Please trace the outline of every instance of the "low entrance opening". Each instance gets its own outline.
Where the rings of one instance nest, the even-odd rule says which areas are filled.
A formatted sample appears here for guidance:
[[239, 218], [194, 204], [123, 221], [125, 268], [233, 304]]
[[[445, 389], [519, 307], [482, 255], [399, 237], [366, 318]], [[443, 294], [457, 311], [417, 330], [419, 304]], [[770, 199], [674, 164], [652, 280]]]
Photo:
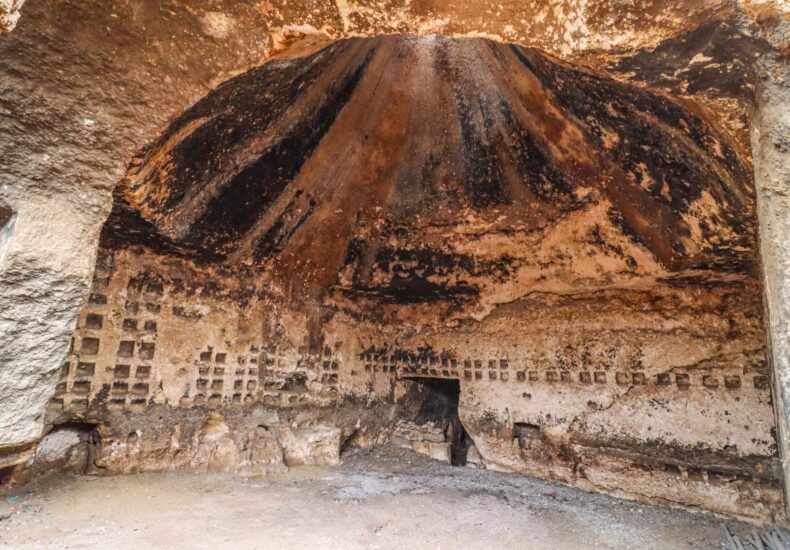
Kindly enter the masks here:
[[461, 423], [458, 412], [460, 392], [460, 382], [456, 380], [425, 378], [416, 378], [412, 381], [417, 382], [422, 400], [414, 421], [417, 426], [424, 426], [430, 423], [444, 432], [445, 442], [449, 443], [450, 461], [452, 465], [459, 466], [465, 465], [468, 451], [473, 442]]
[[43, 473], [50, 471], [65, 471], [82, 474], [86, 474], [95, 471], [96, 467], [94, 463], [95, 458], [100, 455], [100, 441], [96, 424], [75, 420], [55, 425], [42, 439], [36, 450], [36, 466]]

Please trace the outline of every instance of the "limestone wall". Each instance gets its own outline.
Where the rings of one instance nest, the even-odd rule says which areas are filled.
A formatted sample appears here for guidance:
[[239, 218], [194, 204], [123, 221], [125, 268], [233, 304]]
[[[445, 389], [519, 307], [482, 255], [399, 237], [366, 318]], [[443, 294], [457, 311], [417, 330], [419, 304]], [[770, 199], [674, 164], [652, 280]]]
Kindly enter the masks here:
[[[0, 115], [4, 153], [0, 161], [0, 195], [19, 216], [2, 271], [0, 378], [7, 414], [0, 421], [0, 444], [7, 447], [31, 443], [41, 434], [42, 408], [54, 384], [80, 304], [87, 298], [99, 229], [111, 205], [110, 191], [121, 176], [132, 154], [162, 131], [167, 122], [226, 77], [260, 63], [295, 33], [321, 31], [333, 37], [398, 32], [486, 35], [567, 53], [587, 48], [646, 46], [694, 26], [722, 6], [717, 2], [671, 3], [618, 3], [616, 8], [605, 2], [509, 2], [507, 8], [479, 3], [396, 3], [383, 9], [376, 3], [354, 2], [222, 3], [211, 6], [145, 1], [99, 5], [61, 0], [45, 0], [26, 5], [15, 31], [0, 36], [0, 75], [5, 86]], [[8, 30], [18, 18], [22, 1], [0, 2], [1, 27]]]
[[[487, 468], [527, 473], [633, 498], [706, 509], [760, 520], [782, 514], [782, 497], [759, 288], [753, 280], [671, 281], [652, 288], [563, 294], [536, 293], [497, 308], [482, 321], [420, 330], [407, 326], [387, 327], [339, 313], [320, 328], [320, 345], [310, 347], [306, 316], [284, 305], [274, 288], [252, 289], [218, 273], [207, 274], [188, 262], [128, 250], [103, 254], [47, 414], [48, 425], [80, 421], [97, 426], [102, 443], [91, 464], [109, 472], [196, 468], [258, 471], [305, 461], [335, 462], [345, 441], [366, 444], [386, 441], [399, 420], [415, 414], [403, 400], [411, 379], [458, 379], [461, 384], [460, 416]], [[246, 450], [257, 445], [266, 447], [254, 461]], [[210, 436], [218, 422], [221, 435]]]
[[[43, 429], [73, 420], [97, 427], [102, 445], [91, 464], [108, 471], [183, 468], [243, 470], [311, 460], [333, 462], [343, 444], [383, 442], [409, 409], [410, 377], [458, 378], [462, 388], [462, 417], [488, 467], [535, 473], [607, 492], [757, 518], [779, 514], [781, 499], [759, 278], [748, 138], [756, 62], [780, 42], [762, 24], [782, 15], [764, 7], [693, 3], [510, 2], [505, 9], [484, 4], [327, 2], [199, 5], [153, 2], [95, 6], [54, 0], [26, 4], [17, 29], [0, 37], [1, 198], [13, 213], [13, 231], [3, 229], [0, 287], [0, 468], [29, 460]], [[190, 106], [227, 78], [261, 64], [301, 33], [318, 31], [332, 38], [399, 32], [492, 37], [540, 48], [584, 65], [581, 69], [542, 54], [467, 42], [449, 58], [458, 70], [436, 73], [460, 83], [464, 92], [452, 99], [425, 64], [409, 65], [409, 59], [439, 60], [438, 40], [425, 40], [397, 59], [405, 71], [387, 76], [388, 55], [404, 45], [353, 46], [359, 57], [333, 66], [338, 75], [376, 49], [371, 74], [385, 74], [390, 107], [378, 95], [338, 91], [328, 108], [335, 144], [357, 143], [359, 150], [333, 148], [304, 161], [308, 194], [288, 193], [219, 261], [189, 251], [197, 236], [214, 246], [217, 227], [187, 233], [202, 199], [159, 210], [154, 202], [178, 185], [140, 180], [141, 158], [159, 162], [206, 120], [168, 136], [166, 127]], [[782, 232], [783, 87], [767, 86], [756, 135], [759, 211], [778, 396], [783, 395]], [[135, 216], [111, 218], [97, 259], [99, 235], [128, 162], [148, 142], [121, 184]], [[466, 101], [467, 97], [495, 98], [503, 89], [508, 102], [540, 97], [529, 109], [502, 111]], [[488, 55], [521, 76], [507, 81], [478, 56]], [[139, 222], [153, 224], [157, 242], [134, 241]], [[1, 27], [22, 3], [0, 4]], [[359, 193], [368, 182], [379, 182], [375, 197]], [[516, 134], [533, 136], [530, 146], [519, 150]], [[368, 128], [380, 150], [368, 144], [359, 129]], [[660, 186], [662, 173], [683, 176]], [[132, 222], [112, 240], [118, 222]], [[458, 206], [453, 196], [478, 201]], [[501, 195], [481, 189], [491, 182]], [[438, 127], [448, 139], [430, 137]]]
[[[787, 237], [790, 232], [790, 199], [788, 195], [790, 191], [790, 114], [787, 108], [790, 97], [789, 72], [784, 60], [780, 60], [763, 82], [760, 91], [760, 107], [753, 130], [756, 182], [760, 225], [761, 249], [767, 316], [769, 320], [768, 328], [776, 405], [777, 425], [782, 441], [788, 442], [788, 399], [790, 395], [790, 348], [790, 313], [788, 295], [788, 277], [790, 273], [790, 248]], [[787, 448], [782, 445], [782, 455], [785, 479], [790, 479], [790, 465]]]

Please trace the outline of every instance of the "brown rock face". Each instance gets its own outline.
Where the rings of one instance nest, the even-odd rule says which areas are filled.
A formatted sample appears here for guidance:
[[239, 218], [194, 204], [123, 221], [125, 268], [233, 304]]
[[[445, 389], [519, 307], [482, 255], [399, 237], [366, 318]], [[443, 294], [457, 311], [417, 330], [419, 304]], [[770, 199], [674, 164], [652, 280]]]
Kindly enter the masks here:
[[[473, 218], [504, 233], [538, 231], [595, 205], [605, 205], [600, 223], [616, 225], [621, 236], [646, 250], [658, 264], [669, 270], [714, 268], [739, 273], [753, 262], [754, 228], [747, 161], [703, 117], [667, 98], [552, 59], [539, 51], [477, 39], [386, 37], [342, 41], [306, 58], [270, 63], [224, 84], [173, 123], [164, 136], [145, 153], [118, 192], [117, 206], [104, 236], [121, 244], [154, 243], [199, 261], [258, 266], [322, 290], [337, 283], [340, 271], [356, 262], [352, 286], [408, 302], [452, 292], [451, 288], [420, 287], [413, 273], [385, 288], [373, 281], [372, 269], [404, 252], [386, 241], [407, 233], [416, 270], [465, 269], [463, 256], [435, 257], [447, 253], [427, 242], [420, 229], [430, 225], [465, 226]], [[477, 294], [476, 284], [454, 289]]]
[[[761, 45], [722, 26], [686, 36], [681, 57], [697, 72], [657, 83], [653, 69], [667, 47], [594, 62], [612, 72], [570, 65], [539, 51], [477, 39], [396, 36], [338, 41], [306, 57], [271, 62], [224, 83], [172, 123], [166, 132], [137, 157], [116, 190], [113, 210], [103, 230], [92, 296], [84, 310], [48, 418], [53, 424], [76, 418], [100, 426], [102, 448], [91, 455], [106, 472], [179, 467], [263, 471], [290, 463], [334, 462], [345, 444], [369, 445], [396, 436], [439, 457], [474, 448], [474, 464], [529, 473], [615, 494], [757, 518], [778, 514], [781, 503], [756, 261], [753, 183], [738, 116], [748, 113], [748, 87], [703, 86], [722, 75], [696, 67], [702, 47], [706, 63], [734, 67]], [[732, 112], [713, 117], [710, 106], [733, 104]], [[699, 101], [689, 95], [688, 77], [700, 86]]]

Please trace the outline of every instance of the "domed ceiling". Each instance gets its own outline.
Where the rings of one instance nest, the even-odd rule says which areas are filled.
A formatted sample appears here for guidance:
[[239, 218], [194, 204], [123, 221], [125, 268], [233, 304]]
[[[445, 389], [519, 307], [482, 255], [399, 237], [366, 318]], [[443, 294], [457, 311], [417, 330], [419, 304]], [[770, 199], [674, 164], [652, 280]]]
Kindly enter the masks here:
[[385, 301], [424, 302], [447, 296], [475, 299], [483, 286], [522, 278], [525, 266], [543, 275], [567, 259], [575, 280], [610, 279], [613, 272], [647, 275], [691, 270], [744, 271], [753, 263], [755, 235], [748, 159], [744, 161], [724, 133], [708, 122], [700, 108], [584, 68], [569, 65], [536, 50], [478, 39], [385, 36], [336, 42], [307, 57], [271, 62], [226, 82], [173, 122], [164, 135], [137, 158], [116, 192], [116, 205], [103, 233], [104, 247], [137, 245], [211, 264], [263, 272], [317, 296], [333, 286]]

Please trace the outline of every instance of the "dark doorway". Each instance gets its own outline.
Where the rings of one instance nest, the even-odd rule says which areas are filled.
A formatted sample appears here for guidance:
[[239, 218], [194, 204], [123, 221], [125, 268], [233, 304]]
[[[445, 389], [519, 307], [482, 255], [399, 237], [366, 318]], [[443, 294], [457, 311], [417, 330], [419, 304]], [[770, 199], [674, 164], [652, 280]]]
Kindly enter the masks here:
[[444, 426], [446, 439], [450, 444], [451, 458], [451, 465], [462, 466], [466, 464], [467, 451], [473, 442], [464, 428], [460, 420], [458, 411], [460, 392], [460, 384], [458, 380], [432, 378], [416, 378], [411, 379], [422, 387], [422, 401], [414, 422], [419, 425], [432, 421], [439, 426]]

